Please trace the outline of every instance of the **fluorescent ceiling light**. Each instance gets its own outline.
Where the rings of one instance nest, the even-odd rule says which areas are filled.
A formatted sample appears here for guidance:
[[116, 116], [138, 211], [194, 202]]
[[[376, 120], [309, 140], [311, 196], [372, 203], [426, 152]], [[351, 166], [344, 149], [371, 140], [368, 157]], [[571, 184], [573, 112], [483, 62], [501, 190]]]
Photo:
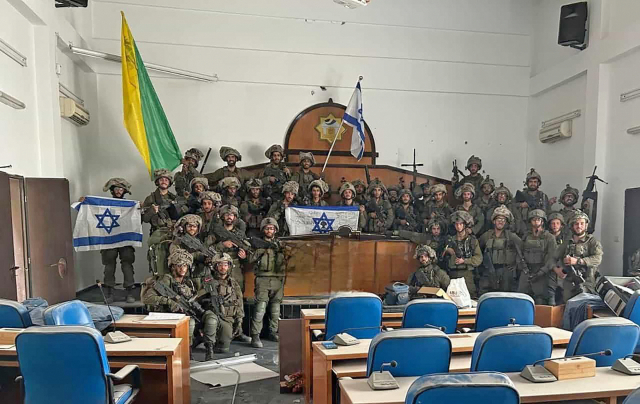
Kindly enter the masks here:
[[621, 102], [625, 102], [638, 97], [640, 96], [640, 89], [635, 89], [621, 94], [620, 96], [620, 100]]
[[640, 126], [635, 126], [637, 127], [634, 127], [627, 129], [627, 133], [633, 135], [640, 134]]
[[17, 99], [1, 91], [0, 92], [0, 102], [1, 102], [16, 109], [25, 109], [26, 105], [24, 103]]
[[1, 39], [0, 40], [0, 51], [8, 56], [22, 66], [25, 67], [27, 66], [27, 58], [23, 55], [17, 50]]
[[581, 110], [579, 109], [566, 114], [565, 114], [549, 120], [545, 121], [542, 122], [541, 128], [543, 129], [549, 126], [557, 125], [558, 124], [565, 121], [570, 120], [577, 118], [581, 116]]

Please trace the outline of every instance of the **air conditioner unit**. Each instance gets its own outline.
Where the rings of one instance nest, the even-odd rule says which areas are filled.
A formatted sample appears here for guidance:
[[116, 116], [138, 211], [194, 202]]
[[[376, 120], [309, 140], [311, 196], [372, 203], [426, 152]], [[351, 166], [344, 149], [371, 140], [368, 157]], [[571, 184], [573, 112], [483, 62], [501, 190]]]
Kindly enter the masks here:
[[564, 139], [572, 137], [572, 120], [567, 120], [553, 125], [547, 126], [541, 129], [539, 133], [539, 138], [542, 143], [552, 143]]
[[334, 0], [334, 2], [342, 5], [351, 9], [357, 8], [362, 6], [366, 6], [369, 2], [366, 0]]
[[77, 103], [73, 99], [65, 97], [59, 97], [60, 105], [60, 113], [62, 117], [70, 121], [79, 126], [83, 126], [87, 125], [90, 121], [90, 113], [82, 106]]

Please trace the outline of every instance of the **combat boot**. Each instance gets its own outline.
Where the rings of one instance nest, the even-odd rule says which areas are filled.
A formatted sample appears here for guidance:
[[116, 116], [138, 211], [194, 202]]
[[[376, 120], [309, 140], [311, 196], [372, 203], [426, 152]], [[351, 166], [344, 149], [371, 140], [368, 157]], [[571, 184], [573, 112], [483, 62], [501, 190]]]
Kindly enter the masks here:
[[279, 342], [279, 335], [276, 333], [270, 333], [267, 337], [268, 340], [270, 341]]
[[245, 343], [250, 343], [252, 342], [252, 338], [248, 336], [243, 333], [241, 333], [234, 338], [235, 341], [239, 341]]
[[258, 334], [254, 335], [252, 335], [251, 340], [251, 346], [255, 348], [263, 348], [263, 344]]
[[219, 346], [221, 347], [218, 347], [214, 348], [214, 353], [229, 353], [230, 349], [231, 348], [225, 347]]
[[133, 288], [127, 288], [126, 303], [135, 303], [136, 300], [133, 295]]
[[205, 357], [205, 361], [209, 361], [213, 360], [214, 352], [214, 343], [210, 342], [206, 342], [205, 345], [206, 352]]
[[114, 288], [105, 286], [103, 289], [104, 290], [105, 298], [108, 304], [112, 304], [114, 302], [113, 293], [113, 289]]

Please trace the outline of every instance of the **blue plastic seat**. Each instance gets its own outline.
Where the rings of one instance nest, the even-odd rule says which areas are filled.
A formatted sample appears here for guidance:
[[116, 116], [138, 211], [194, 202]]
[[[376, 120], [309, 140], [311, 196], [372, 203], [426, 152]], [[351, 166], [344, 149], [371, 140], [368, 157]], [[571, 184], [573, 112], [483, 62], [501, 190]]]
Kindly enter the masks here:
[[505, 327], [487, 329], [480, 334], [475, 342], [473, 350], [470, 371], [520, 372], [527, 365], [532, 365], [536, 360], [550, 358], [553, 347], [553, 337], [538, 326], [509, 326]]
[[325, 340], [330, 340], [337, 334], [345, 331], [349, 334], [357, 338], [368, 339], [372, 338], [378, 334], [382, 325], [382, 301], [377, 295], [370, 293], [352, 293], [338, 294], [329, 300], [326, 307], [326, 327]]
[[410, 386], [404, 404], [448, 403], [463, 404], [517, 404], [521, 401], [513, 383], [505, 374], [493, 372], [478, 372], [476, 373], [451, 373], [427, 375], [419, 378]]
[[[623, 312], [622, 317], [626, 318], [632, 321], [636, 324], [640, 326], [640, 304], [637, 304], [640, 296], [640, 291], [635, 291], [631, 296], [625, 307]], [[635, 353], [640, 353], [640, 340], [635, 349]]]
[[0, 299], [0, 328], [24, 328], [31, 327], [33, 324], [28, 311], [24, 305], [15, 301], [3, 299]]
[[566, 351], [566, 356], [578, 355], [603, 351], [609, 349], [613, 352], [611, 356], [599, 356], [593, 357], [598, 367], [610, 366], [618, 359], [633, 353], [637, 344], [640, 333], [640, 327], [631, 321], [621, 317], [614, 317], [610, 318], [600, 318], [585, 320], [576, 327], [573, 332]]
[[500, 292], [490, 292], [482, 295], [478, 301], [476, 317], [476, 332], [481, 332], [489, 328], [496, 327], [508, 326], [512, 321], [519, 325], [534, 325], [535, 305], [534, 300], [529, 296], [522, 293]]
[[398, 377], [418, 376], [435, 373], [448, 372], [452, 348], [450, 339], [441, 331], [433, 329], [401, 329], [381, 333], [374, 337], [369, 348], [367, 363], [367, 376], [376, 371], [380, 371], [381, 365], [395, 360], [398, 365], [394, 368], [386, 368], [393, 376]]
[[[28, 328], [16, 337], [16, 347], [21, 376], [21, 380], [25, 404], [84, 404], [88, 403], [123, 404], [132, 403], [139, 390], [140, 380], [138, 365], [127, 365], [115, 374], [111, 375], [102, 336], [96, 329], [80, 326], [45, 326]], [[134, 385], [124, 384], [113, 386], [113, 380], [119, 381], [131, 374]]]
[[448, 334], [453, 334], [456, 332], [458, 317], [458, 309], [455, 303], [451, 301], [443, 299], [416, 299], [408, 303], [405, 307], [402, 322], [402, 328], [424, 328], [426, 324], [437, 327], [445, 327], [444, 332]]
[[626, 397], [622, 404], [640, 404], [640, 388], [638, 388]]
[[71, 301], [64, 302], [48, 307], [45, 311], [43, 316], [45, 325], [66, 325], [85, 326], [95, 328], [95, 326], [88, 309], [80, 300], [73, 300]]

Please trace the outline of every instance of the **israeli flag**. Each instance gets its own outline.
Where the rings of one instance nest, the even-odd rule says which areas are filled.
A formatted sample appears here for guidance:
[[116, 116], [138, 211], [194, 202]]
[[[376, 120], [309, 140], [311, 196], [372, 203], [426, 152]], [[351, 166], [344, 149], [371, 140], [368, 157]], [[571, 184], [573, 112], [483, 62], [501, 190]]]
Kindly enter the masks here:
[[363, 157], [365, 145], [364, 123], [363, 116], [362, 94], [360, 82], [358, 82], [347, 107], [343, 117], [343, 122], [353, 128], [351, 139], [351, 154], [359, 161]]
[[141, 247], [143, 235], [141, 217], [140, 205], [139, 201], [91, 196], [87, 196], [83, 202], [76, 202], [70, 206], [77, 210], [78, 214], [73, 234], [73, 245], [76, 251], [86, 251], [99, 250], [126, 246]]
[[326, 234], [332, 231], [337, 231], [340, 226], [348, 226], [354, 231], [358, 230], [359, 208], [356, 206], [327, 206], [323, 207], [301, 206], [288, 207], [285, 211], [285, 217], [291, 236], [314, 234]]

